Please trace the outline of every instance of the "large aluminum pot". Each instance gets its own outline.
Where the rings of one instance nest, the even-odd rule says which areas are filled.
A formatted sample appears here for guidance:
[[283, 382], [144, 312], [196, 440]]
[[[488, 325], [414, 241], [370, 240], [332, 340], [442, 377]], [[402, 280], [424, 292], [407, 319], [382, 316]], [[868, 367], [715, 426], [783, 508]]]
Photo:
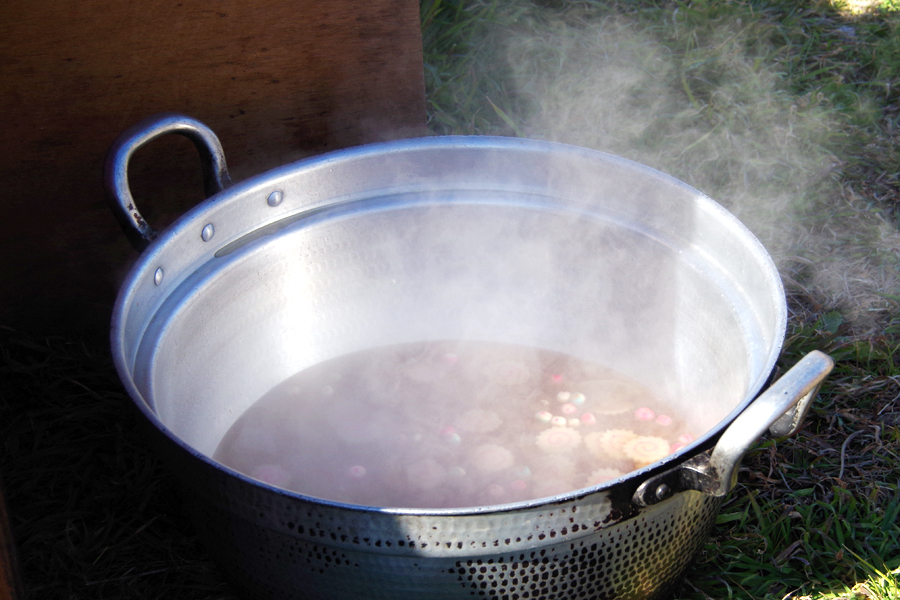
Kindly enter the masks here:
[[[762, 245], [733, 216], [700, 192], [655, 170], [600, 152], [540, 141], [484, 137], [440, 137], [392, 142], [343, 150], [282, 167], [231, 186], [218, 140], [205, 125], [180, 115], [159, 115], [125, 132], [110, 151], [105, 180], [116, 213], [134, 243], [144, 250], [120, 291], [112, 324], [112, 345], [118, 373], [184, 485], [202, 535], [224, 570], [250, 598], [495, 599], [654, 598], [666, 593], [704, 542], [745, 451], [770, 425], [779, 436], [793, 433], [831, 364], [829, 357], [814, 351], [760, 396], [779, 355], [787, 322], [785, 300], [778, 273]], [[210, 459], [225, 431], [254, 401], [287, 377], [321, 361], [369, 347], [432, 339], [468, 339], [510, 342], [563, 352], [610, 366], [650, 387], [703, 432], [693, 443], [656, 463], [605, 484], [534, 501], [466, 509], [417, 510], [352, 506], [291, 493], [250, 479]], [[128, 190], [127, 167], [133, 150], [165, 132], [187, 135], [202, 153], [211, 196], [158, 235], [144, 222]]]

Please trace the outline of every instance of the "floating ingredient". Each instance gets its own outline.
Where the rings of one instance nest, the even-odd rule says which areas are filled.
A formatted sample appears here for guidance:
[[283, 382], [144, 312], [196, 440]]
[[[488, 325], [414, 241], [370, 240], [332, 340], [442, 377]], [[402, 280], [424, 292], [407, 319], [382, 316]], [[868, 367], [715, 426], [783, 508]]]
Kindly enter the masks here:
[[597, 458], [619, 460], [628, 458], [623, 451], [624, 444], [637, 437], [637, 434], [630, 430], [621, 430], [617, 429], [600, 432], [593, 432], [585, 437], [585, 444], [590, 452]]
[[670, 452], [670, 445], [668, 441], [662, 438], [649, 436], [638, 436], [624, 443], [622, 447], [622, 451], [624, 455], [633, 460], [636, 468], [641, 468], [653, 463], [667, 456]]
[[538, 434], [536, 439], [536, 443], [539, 448], [545, 452], [552, 453], [558, 453], [567, 452], [572, 450], [581, 444], [582, 438], [581, 434], [570, 427], [552, 427]]

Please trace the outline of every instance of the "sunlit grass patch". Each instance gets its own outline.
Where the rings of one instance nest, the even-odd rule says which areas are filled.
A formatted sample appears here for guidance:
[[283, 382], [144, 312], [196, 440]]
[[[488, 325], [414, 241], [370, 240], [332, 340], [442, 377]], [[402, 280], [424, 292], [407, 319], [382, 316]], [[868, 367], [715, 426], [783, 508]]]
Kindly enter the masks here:
[[[836, 485], [825, 488], [805, 487], [784, 495], [775, 502], [763, 497], [758, 489], [737, 490], [718, 518], [719, 531], [688, 575], [682, 598], [778, 598], [803, 596], [826, 597], [836, 591], [847, 591], [865, 580], [872, 587], [889, 590], [899, 559], [896, 554], [900, 528], [896, 521], [897, 495], [883, 509], [873, 500], [881, 491], [873, 490], [868, 497], [855, 498], [852, 493]], [[762, 486], [767, 474], [753, 471], [751, 466], [750, 473]], [[764, 446], [758, 452], [771, 451]], [[884, 559], [893, 552], [894, 559]], [[876, 598], [895, 598], [887, 595]]]
[[805, 597], [797, 600], [845, 600], [895, 600], [900, 597], [900, 568], [891, 569], [886, 566], [880, 568], [873, 565], [858, 556], [859, 563], [864, 565], [869, 574], [867, 579], [854, 584], [850, 587], [846, 587], [840, 592], [836, 591], [824, 593], [816, 596]]
[[896, 11], [900, 10], [900, 3], [896, 0], [831, 0], [831, 5], [842, 14], [851, 16], [868, 15], [882, 11]]

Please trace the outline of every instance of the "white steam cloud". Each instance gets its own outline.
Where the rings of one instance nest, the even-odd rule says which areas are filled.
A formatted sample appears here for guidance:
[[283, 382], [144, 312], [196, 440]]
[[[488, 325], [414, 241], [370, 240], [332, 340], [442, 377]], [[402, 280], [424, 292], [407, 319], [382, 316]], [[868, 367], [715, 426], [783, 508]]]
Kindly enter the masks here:
[[[709, 194], [741, 219], [761, 240], [778, 263], [788, 289], [801, 290], [824, 309], [839, 308], [859, 332], [877, 325], [878, 316], [888, 311], [890, 302], [884, 295], [900, 290], [900, 233], [868, 200], [840, 183], [840, 171], [847, 161], [829, 150], [849, 129], [822, 96], [792, 94], [777, 66], [784, 50], [768, 38], [764, 25], [736, 20], [718, 22], [702, 30], [688, 28], [677, 11], [655, 29], [626, 15], [596, 19], [570, 11], [564, 16], [544, 14], [521, 19], [516, 28], [493, 32], [489, 42], [504, 50], [497, 53], [514, 82], [519, 106], [527, 106], [530, 117], [520, 131], [526, 136], [585, 146], [630, 158], [675, 176]], [[689, 50], [677, 55], [669, 50], [673, 41]]]

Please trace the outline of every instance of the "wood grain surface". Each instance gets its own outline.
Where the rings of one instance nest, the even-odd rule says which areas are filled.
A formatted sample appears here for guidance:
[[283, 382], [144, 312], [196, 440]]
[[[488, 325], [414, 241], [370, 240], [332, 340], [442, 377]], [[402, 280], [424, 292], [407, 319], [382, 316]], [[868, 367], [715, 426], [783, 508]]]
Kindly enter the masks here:
[[[106, 336], [111, 308], [120, 281], [135, 256], [106, 206], [100, 183], [104, 155], [117, 134], [146, 116], [163, 111], [181, 112], [205, 122], [220, 136], [234, 181], [296, 159], [332, 149], [387, 139], [423, 135], [425, 114], [418, 4], [413, 0], [328, 0], [149, 0], [137, 4], [102, 0], [35, 0], [0, 3], [0, 142], [4, 151], [0, 163], [0, 324], [31, 332]], [[203, 196], [198, 160], [191, 144], [171, 135], [136, 154], [130, 173], [137, 203], [153, 225], [160, 228]]]

